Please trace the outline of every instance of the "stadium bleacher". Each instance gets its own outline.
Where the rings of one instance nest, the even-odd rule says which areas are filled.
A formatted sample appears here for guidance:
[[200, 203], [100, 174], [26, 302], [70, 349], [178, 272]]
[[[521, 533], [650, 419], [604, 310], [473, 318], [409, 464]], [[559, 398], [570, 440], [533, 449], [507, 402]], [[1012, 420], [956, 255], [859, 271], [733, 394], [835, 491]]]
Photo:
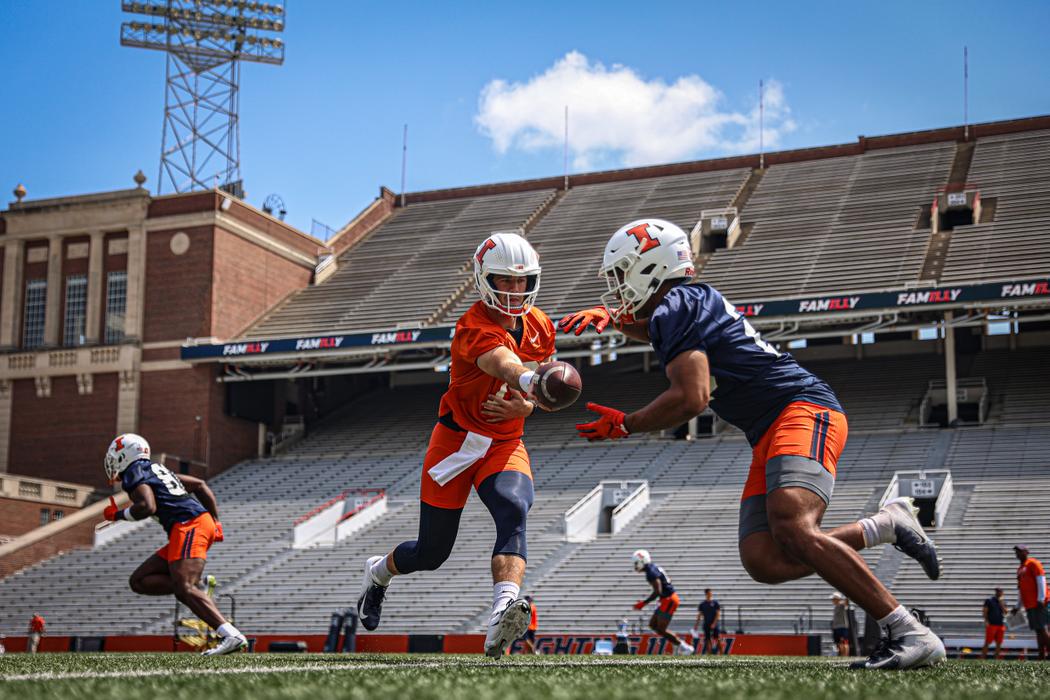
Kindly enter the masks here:
[[[572, 435], [575, 406], [563, 414], [538, 416], [525, 438], [534, 463], [537, 497], [529, 522], [530, 563], [526, 584], [541, 606], [543, 630], [609, 631], [646, 587], [630, 569], [629, 552], [645, 546], [670, 573], [685, 602], [674, 628], [686, 630], [704, 587], [713, 587], [726, 607], [726, 626], [754, 631], [790, 631], [800, 624], [826, 628], [829, 587], [816, 577], [771, 588], [750, 581], [736, 555], [737, 502], [750, 458], [749, 446], [736, 430], [711, 439], [690, 441], [640, 437], [614, 444], [581, 445]], [[295, 634], [323, 629], [332, 610], [354, 604], [362, 561], [416, 534], [419, 463], [442, 386], [424, 385], [380, 390], [359, 398], [282, 456], [247, 462], [213, 479], [228, 539], [213, 550], [208, 568], [237, 599], [238, 623], [249, 631]], [[1030, 510], [1050, 493], [1050, 434], [1045, 423], [1019, 427], [1001, 422], [1003, 411], [987, 426], [948, 431], [921, 430], [908, 422], [912, 405], [937, 357], [874, 358], [869, 362], [823, 361], [810, 366], [842, 384], [847, 411], [856, 411], [827, 525], [850, 522], [873, 508], [894, 471], [944, 465], [953, 472], [960, 505], [935, 537], [944, 543], [945, 578], [929, 584], [910, 559], [888, 568], [904, 602], [929, 610], [939, 630], [970, 630], [985, 587], [1011, 582], [1010, 543], [1024, 539], [1036, 551], [1050, 551], [1050, 530], [1032, 521]], [[0, 581], [0, 631], [14, 632], [33, 611], [44, 610], [55, 634], [164, 633], [171, 628], [172, 600], [134, 596], [125, 585], [131, 570], [164, 540], [160, 527], [143, 522], [134, 531], [92, 551], [71, 552]], [[488, 558], [495, 530], [481, 503], [471, 497], [453, 555], [439, 573], [418, 574], [395, 581], [384, 617], [383, 632], [464, 632], [480, 630], [490, 594]], [[640, 478], [650, 480], [654, 502], [622, 532], [586, 543], [565, 543], [561, 531], [562, 514], [601, 479]], [[387, 515], [336, 546], [291, 549], [293, 520], [347, 487], [387, 488], [391, 506]], [[636, 364], [625, 361], [583, 370], [595, 400], [640, 402], [666, 385], [661, 372], [642, 373]], [[976, 355], [970, 370], [989, 374], [993, 404], [1008, 405], [1001, 392], [1011, 393], [1032, 374], [1024, 362], [1012, 363], [997, 350]], [[909, 378], [917, 390], [908, 395], [878, 390], [886, 374]], [[885, 548], [864, 553], [871, 565], [898, 554]], [[1050, 396], [1045, 379], [1037, 396]]]
[[859, 291], [899, 287], [918, 281], [929, 239], [930, 229], [916, 230], [917, 217], [934, 192], [947, 181], [955, 150], [953, 143], [880, 150], [861, 155], [771, 166], [740, 214], [744, 224], [755, 224], [744, 244], [717, 251], [702, 271], [704, 279], [735, 300], [765, 299], [848, 290]]
[[941, 283], [984, 282], [1045, 277], [1050, 266], [1050, 247], [1047, 243], [1047, 231], [1050, 226], [1050, 131], [1036, 131], [1017, 134], [984, 137], [977, 140], [968, 178], [984, 199], [996, 198], [995, 220], [989, 223], [955, 227], [952, 234], [941, 279]]

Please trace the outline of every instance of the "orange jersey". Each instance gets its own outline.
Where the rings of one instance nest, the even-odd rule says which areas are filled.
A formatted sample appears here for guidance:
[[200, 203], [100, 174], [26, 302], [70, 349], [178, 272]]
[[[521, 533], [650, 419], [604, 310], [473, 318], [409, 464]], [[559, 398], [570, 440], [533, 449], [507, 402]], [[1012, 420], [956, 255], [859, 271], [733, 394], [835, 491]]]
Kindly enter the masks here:
[[530, 621], [527, 629], [529, 630], [536, 631], [538, 628], [538, 621], [537, 610], [534, 602], [531, 605]]
[[1039, 605], [1037, 589], [1037, 577], [1046, 575], [1041, 562], [1029, 556], [1017, 570], [1018, 584], [1022, 605], [1026, 610], [1035, 608]]
[[509, 332], [492, 319], [485, 304], [478, 300], [457, 322], [451, 346], [450, 386], [440, 401], [439, 415], [451, 414], [456, 423], [463, 429], [498, 440], [517, 439], [523, 434], [524, 417], [493, 423], [488, 422], [480, 409], [489, 396], [507, 388], [503, 381], [483, 372], [475, 363], [478, 357], [500, 346], [506, 347], [517, 355], [523, 363], [530, 365], [541, 362], [554, 354], [555, 329], [549, 318], [536, 307], [532, 307], [520, 320], [524, 327], [520, 346]]

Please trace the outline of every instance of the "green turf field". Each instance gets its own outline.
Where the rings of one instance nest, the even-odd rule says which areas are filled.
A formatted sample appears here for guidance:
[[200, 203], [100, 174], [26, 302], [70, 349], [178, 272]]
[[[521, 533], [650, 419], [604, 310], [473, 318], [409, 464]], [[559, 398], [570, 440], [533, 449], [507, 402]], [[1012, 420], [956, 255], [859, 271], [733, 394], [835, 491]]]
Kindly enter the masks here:
[[602, 700], [636, 697], [660, 698], [730, 698], [807, 700], [812, 697], [851, 700], [866, 698], [921, 700], [927, 698], [1038, 698], [1050, 692], [1050, 662], [948, 662], [934, 669], [900, 673], [850, 672], [837, 660], [751, 657], [708, 659], [664, 657], [508, 657], [497, 663], [479, 656], [417, 655], [246, 655], [207, 659], [187, 654], [43, 654], [0, 656], [0, 699], [58, 698], [191, 700], [293, 698], [312, 700], [333, 697], [403, 700], [426, 698], [445, 700], [504, 700], [558, 698], [595, 698]]

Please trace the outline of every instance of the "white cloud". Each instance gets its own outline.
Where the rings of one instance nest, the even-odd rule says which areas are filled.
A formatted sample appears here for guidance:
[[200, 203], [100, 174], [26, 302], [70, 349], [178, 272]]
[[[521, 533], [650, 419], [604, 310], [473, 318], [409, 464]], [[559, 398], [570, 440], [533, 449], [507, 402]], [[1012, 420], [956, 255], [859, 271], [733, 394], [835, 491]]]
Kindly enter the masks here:
[[[575, 168], [584, 169], [609, 164], [632, 166], [681, 160], [703, 154], [757, 152], [759, 145], [759, 113], [757, 95], [753, 109], [745, 113], [724, 109], [722, 93], [697, 75], [682, 76], [670, 84], [659, 78], [646, 80], [629, 67], [618, 65], [607, 67], [573, 50], [544, 72], [525, 82], [490, 81], [481, 92], [476, 122], [500, 154], [515, 149], [531, 152], [562, 147], [564, 136], [564, 107], [569, 106], [569, 143]], [[782, 136], [795, 128], [781, 84], [767, 80], [765, 95], [764, 145], [767, 150], [778, 145]]]

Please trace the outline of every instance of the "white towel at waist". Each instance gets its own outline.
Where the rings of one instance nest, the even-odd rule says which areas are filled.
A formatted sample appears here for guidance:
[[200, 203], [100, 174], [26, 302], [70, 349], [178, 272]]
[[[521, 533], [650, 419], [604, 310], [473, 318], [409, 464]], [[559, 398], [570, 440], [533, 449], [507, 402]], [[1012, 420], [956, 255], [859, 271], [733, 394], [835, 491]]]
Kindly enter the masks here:
[[468, 468], [486, 454], [492, 442], [492, 438], [468, 431], [465, 438], [459, 449], [435, 465], [428, 469], [428, 473], [439, 485], [443, 486]]

